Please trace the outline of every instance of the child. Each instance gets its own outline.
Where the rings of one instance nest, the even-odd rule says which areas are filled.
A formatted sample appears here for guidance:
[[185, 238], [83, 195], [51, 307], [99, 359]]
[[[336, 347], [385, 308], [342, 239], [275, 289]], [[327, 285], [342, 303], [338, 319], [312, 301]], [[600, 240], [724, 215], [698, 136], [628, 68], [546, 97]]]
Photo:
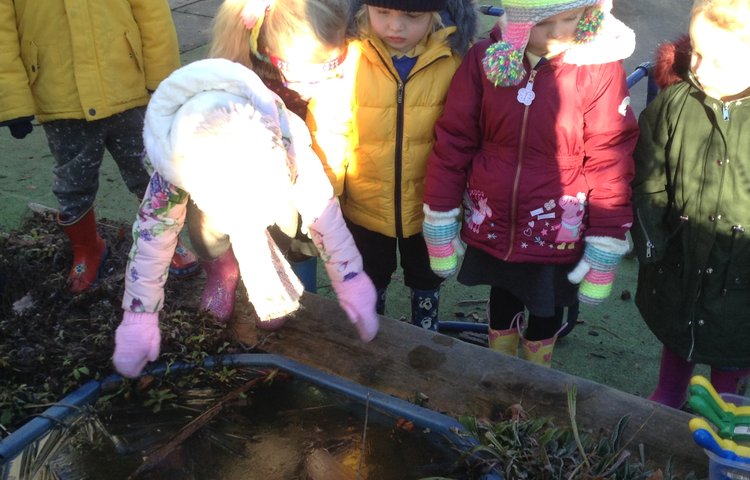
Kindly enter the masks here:
[[282, 97], [304, 116], [306, 102], [290, 88], [273, 61], [292, 71], [301, 69], [314, 76], [299, 80], [299, 88], [327, 79], [333, 69], [326, 67], [345, 52], [345, 32], [347, 3], [334, 0], [278, 0], [267, 9], [252, 1], [237, 11], [237, 2], [227, 1], [217, 17], [217, 27], [224, 35], [211, 50], [232, 56], [246, 47], [240, 46], [245, 33], [228, 24], [239, 21], [253, 39], [244, 61], [263, 73], [264, 79], [237, 63], [222, 59], [205, 60], [177, 71], [157, 90], [147, 112], [145, 134], [147, 149], [156, 169], [134, 228], [135, 241], [128, 266], [123, 307], [126, 313], [117, 331], [113, 362], [120, 373], [136, 377], [148, 361], [157, 359], [159, 349], [158, 311], [163, 304], [164, 251], [169, 249], [187, 214], [192, 243], [205, 263], [208, 279], [200, 304], [226, 323], [232, 313], [240, 275], [258, 316], [260, 328], [279, 329], [288, 314], [297, 309], [302, 288], [266, 227], [275, 223], [288, 238], [296, 233], [299, 217], [321, 254], [338, 300], [364, 341], [371, 341], [378, 331], [374, 286], [362, 267], [362, 260], [347, 229], [322, 165], [310, 146], [310, 134], [300, 118], [286, 109]]
[[[71, 291], [78, 294], [90, 288], [107, 253], [105, 242], [97, 233], [94, 206], [99, 184], [99, 172], [105, 149], [111, 153], [129, 190], [141, 199], [148, 185], [149, 175], [143, 164], [143, 116], [150, 94], [180, 63], [177, 37], [167, 0], [133, 0], [122, 2], [101, 2], [87, 0], [73, 3], [56, 0], [42, 2], [21, 0], [4, 4], [2, 18], [14, 22], [2, 28], [3, 59], [7, 60], [0, 67], [0, 89], [3, 93], [0, 105], [0, 126], [7, 125], [15, 138], [23, 138], [32, 131], [32, 120], [35, 115], [44, 128], [51, 152], [55, 159], [53, 191], [59, 203], [58, 221], [72, 244], [73, 263], [68, 276]], [[173, 258], [173, 274], [189, 275], [199, 267], [194, 255], [180, 244]]]
[[[378, 289], [378, 313], [384, 313], [386, 290], [396, 269], [398, 251], [406, 285], [411, 288], [411, 323], [435, 331], [438, 317], [439, 289], [446, 272], [432, 272], [422, 233], [422, 196], [427, 157], [434, 141], [433, 126], [442, 109], [450, 81], [476, 31], [476, 13], [472, 2], [463, 0], [419, 0], [365, 0], [355, 16], [361, 38], [350, 45], [350, 52], [358, 58], [351, 109], [353, 116], [349, 139], [351, 152], [347, 161], [335, 165], [337, 158], [325, 157], [330, 176], [337, 194], [341, 195], [342, 210], [364, 260], [364, 268]], [[445, 24], [440, 15], [447, 7]]]
[[640, 116], [641, 135], [635, 152], [636, 170], [633, 201], [637, 225], [632, 232], [640, 263], [636, 302], [647, 325], [663, 345], [658, 384], [648, 399], [679, 409], [687, 397], [689, 382], [695, 363], [711, 365], [711, 382], [719, 393], [736, 393], [741, 379], [750, 373], [750, 276], [750, 240], [745, 230], [750, 221], [749, 201], [750, 138], [750, 69], [745, 61], [738, 60], [735, 53], [750, 49], [750, 3], [746, 0], [697, 0], [693, 7], [690, 25], [690, 38], [659, 48], [655, 78], [663, 89]]
[[[271, 9], [268, 2], [257, 0], [224, 0], [215, 18], [209, 56], [216, 58], [224, 58], [243, 64], [257, 73], [265, 84], [282, 98], [287, 108], [300, 117], [325, 125], [325, 130], [336, 130], [343, 121], [331, 114], [330, 104], [312, 113], [311, 96], [323, 89], [329, 89], [340, 94], [343, 65], [347, 58], [345, 22], [348, 14], [349, 3], [343, 0], [283, 0], [280, 6]], [[285, 235], [275, 226], [271, 226], [271, 233], [308, 292], [316, 292], [317, 251], [309, 237], [300, 231], [290, 236]], [[278, 57], [272, 50], [278, 45], [285, 45], [286, 57]], [[311, 45], [321, 45], [319, 49], [310, 49]], [[298, 14], [302, 11], [309, 12], [305, 17]], [[316, 38], [313, 42], [309, 41], [312, 36]]]
[[[596, 0], [552, 1], [504, 0], [506, 21], [491, 32], [491, 38], [476, 44], [467, 55], [453, 79], [443, 114], [436, 126], [436, 144], [429, 159], [425, 190], [425, 237], [432, 261], [457, 266], [457, 253], [451, 245], [459, 234], [468, 247], [457, 280], [468, 285], [489, 285], [489, 343], [492, 348], [515, 357], [520, 339], [524, 359], [549, 367], [553, 348], [562, 323], [563, 307], [574, 305], [577, 297], [585, 303], [600, 304], [610, 293], [616, 266], [629, 247], [625, 237], [632, 221], [629, 184], [633, 173], [632, 151], [637, 137], [637, 123], [632, 112], [621, 59], [630, 55], [634, 47], [634, 33], [610, 15], [608, 7]], [[529, 312], [527, 329], [520, 335], [526, 308]], [[459, 226], [462, 198], [465, 211], [463, 227]]]

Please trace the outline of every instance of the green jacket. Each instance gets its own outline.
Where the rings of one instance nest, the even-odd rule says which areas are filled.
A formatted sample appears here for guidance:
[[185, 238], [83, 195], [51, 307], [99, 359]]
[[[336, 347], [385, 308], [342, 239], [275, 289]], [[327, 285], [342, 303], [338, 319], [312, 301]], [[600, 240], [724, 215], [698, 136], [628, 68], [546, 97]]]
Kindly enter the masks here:
[[180, 64], [177, 36], [167, 0], [0, 0], [0, 122], [36, 115], [40, 122], [62, 119], [78, 119], [97, 120], [136, 107], [146, 105], [151, 91]]
[[715, 366], [750, 367], [750, 231], [745, 231], [750, 225], [750, 97], [725, 103], [707, 96], [687, 74], [683, 80], [664, 89], [640, 116], [640, 137], [635, 152], [636, 174], [633, 186], [633, 201], [636, 225], [631, 230], [640, 262], [636, 303], [649, 328], [666, 347], [688, 360]]

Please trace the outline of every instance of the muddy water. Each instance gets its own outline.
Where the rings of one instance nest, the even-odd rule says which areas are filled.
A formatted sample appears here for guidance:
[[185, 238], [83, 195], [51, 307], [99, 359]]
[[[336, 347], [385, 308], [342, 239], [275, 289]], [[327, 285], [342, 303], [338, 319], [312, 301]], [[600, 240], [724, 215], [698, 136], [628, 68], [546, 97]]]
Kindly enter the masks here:
[[[403, 420], [350, 401], [337, 394], [324, 391], [313, 385], [294, 379], [251, 391], [243, 401], [225, 409], [162, 462], [138, 478], [151, 479], [185, 479], [260, 480], [310, 478], [309, 463], [312, 452], [324, 450], [328, 459], [351, 478], [394, 480], [443, 475], [462, 476], [454, 471], [454, 462], [459, 456], [442, 437]], [[130, 407], [102, 420], [99, 427], [83, 429], [52, 463], [52, 468], [61, 479], [127, 479], [141, 464], [144, 456], [166, 442], [183, 426], [208, 406], [171, 408], [157, 414], [145, 409]]]

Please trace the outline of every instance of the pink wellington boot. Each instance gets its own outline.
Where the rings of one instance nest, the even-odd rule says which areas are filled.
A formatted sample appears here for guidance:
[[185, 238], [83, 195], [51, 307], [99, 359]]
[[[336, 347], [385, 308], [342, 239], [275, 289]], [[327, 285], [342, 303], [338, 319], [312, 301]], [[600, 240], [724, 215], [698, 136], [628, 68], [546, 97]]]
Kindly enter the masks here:
[[687, 398], [689, 383], [695, 364], [684, 359], [665, 347], [663, 347], [661, 357], [658, 384], [656, 388], [647, 398], [658, 403], [677, 409], [681, 408]]
[[234, 310], [235, 296], [240, 276], [239, 267], [231, 246], [226, 252], [215, 259], [200, 262], [207, 275], [206, 283], [200, 303], [200, 309], [213, 313], [221, 323], [226, 323], [230, 318]]

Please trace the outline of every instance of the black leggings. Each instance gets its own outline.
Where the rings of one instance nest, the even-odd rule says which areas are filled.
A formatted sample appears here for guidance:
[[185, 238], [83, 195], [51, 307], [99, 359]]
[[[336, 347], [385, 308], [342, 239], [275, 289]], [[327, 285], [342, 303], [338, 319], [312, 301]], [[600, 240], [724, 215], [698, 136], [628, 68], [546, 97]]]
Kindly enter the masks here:
[[[512, 320], [519, 312], [523, 312], [525, 308], [524, 304], [509, 292], [503, 289], [496, 287], [491, 287], [490, 291], [489, 312], [489, 317], [490, 328], [494, 330], [506, 330], [510, 328]], [[555, 307], [555, 316], [549, 317], [541, 317], [533, 314], [529, 314], [527, 325], [526, 329], [523, 334], [525, 339], [533, 341], [548, 339], [553, 337], [560, 329], [562, 325], [564, 312], [564, 307]]]

